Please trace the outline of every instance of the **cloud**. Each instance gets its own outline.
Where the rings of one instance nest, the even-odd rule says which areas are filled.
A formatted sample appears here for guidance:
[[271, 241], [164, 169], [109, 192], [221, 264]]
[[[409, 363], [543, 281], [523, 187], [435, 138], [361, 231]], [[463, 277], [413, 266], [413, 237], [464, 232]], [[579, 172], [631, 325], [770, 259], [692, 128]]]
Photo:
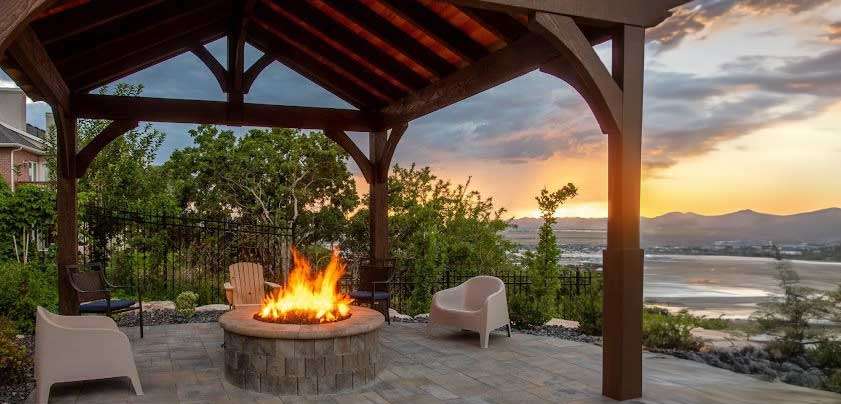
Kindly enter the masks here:
[[658, 50], [662, 51], [674, 48], [678, 45], [687, 37], [714, 27], [728, 15], [743, 16], [781, 12], [789, 14], [799, 14], [830, 2], [832, 0], [697, 0], [676, 9], [673, 15], [658, 26], [646, 31], [647, 39], [659, 44]]

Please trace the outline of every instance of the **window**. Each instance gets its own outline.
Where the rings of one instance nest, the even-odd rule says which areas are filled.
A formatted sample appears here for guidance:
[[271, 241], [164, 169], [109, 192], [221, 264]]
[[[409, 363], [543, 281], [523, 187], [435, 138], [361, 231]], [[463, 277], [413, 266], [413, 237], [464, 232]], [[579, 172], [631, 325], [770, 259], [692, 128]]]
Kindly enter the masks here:
[[36, 162], [32, 161], [28, 161], [26, 162], [28, 170], [29, 181], [36, 181], [37, 170], [37, 166]]

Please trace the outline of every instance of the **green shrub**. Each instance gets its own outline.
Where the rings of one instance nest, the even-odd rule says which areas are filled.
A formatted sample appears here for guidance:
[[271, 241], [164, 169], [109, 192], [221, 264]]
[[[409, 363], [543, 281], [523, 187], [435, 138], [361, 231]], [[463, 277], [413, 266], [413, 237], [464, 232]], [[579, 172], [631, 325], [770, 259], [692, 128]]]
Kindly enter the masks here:
[[181, 293], [176, 297], [175, 301], [176, 311], [178, 314], [188, 318], [191, 318], [195, 314], [195, 310], [198, 299], [199, 296], [195, 293], [190, 291], [186, 291]]
[[537, 326], [542, 325], [552, 318], [553, 308], [542, 300], [536, 299], [526, 290], [509, 295], [510, 317], [513, 323], [519, 326]]
[[695, 327], [696, 318], [687, 313], [685, 310], [675, 314], [669, 314], [662, 309], [653, 309], [647, 308], [643, 310], [643, 344], [650, 348], [689, 350], [697, 350], [700, 346], [699, 340], [692, 336], [690, 330]]
[[27, 378], [27, 370], [31, 364], [31, 359], [28, 354], [28, 350], [16, 337], [17, 332], [14, 323], [5, 317], [0, 316], [0, 385], [23, 383]]
[[585, 334], [598, 336], [602, 335], [603, 293], [603, 285], [600, 277], [594, 276], [592, 285], [591, 285], [578, 294], [572, 295], [564, 295], [559, 297], [559, 313], [562, 318], [579, 322], [579, 330]]
[[728, 320], [724, 319], [720, 317], [716, 318], [709, 318], [701, 316], [696, 318], [695, 326], [710, 330], [723, 330], [729, 328], [732, 323]]
[[826, 390], [833, 391], [831, 392], [841, 393], [841, 369], [836, 369], [827, 379], [824, 386]]
[[807, 354], [810, 360], [821, 368], [841, 368], [841, 341], [836, 341], [826, 340], [818, 343], [814, 349], [807, 351]]
[[12, 321], [20, 333], [33, 333], [36, 307], [40, 305], [51, 311], [56, 311], [58, 299], [57, 286], [57, 277], [54, 264], [50, 264], [46, 266], [41, 266], [36, 263], [23, 264], [12, 261], [0, 263], [0, 315]]

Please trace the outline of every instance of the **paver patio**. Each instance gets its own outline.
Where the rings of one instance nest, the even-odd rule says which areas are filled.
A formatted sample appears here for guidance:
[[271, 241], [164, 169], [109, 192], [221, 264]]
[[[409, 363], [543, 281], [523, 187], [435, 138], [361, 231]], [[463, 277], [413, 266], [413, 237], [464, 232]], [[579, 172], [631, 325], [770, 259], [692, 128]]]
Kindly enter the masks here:
[[[500, 334], [492, 335], [489, 350], [478, 349], [478, 336], [466, 333], [437, 330], [432, 338], [425, 335], [425, 325], [397, 323], [384, 327], [382, 339], [385, 367], [375, 382], [369, 386], [350, 393], [315, 397], [277, 397], [247, 392], [225, 382], [223, 374], [224, 359], [221, 328], [215, 323], [147, 327], [145, 339], [138, 338], [136, 329], [126, 330], [132, 341], [145, 395], [135, 396], [127, 380], [117, 379], [54, 385], [51, 396], [54, 403], [296, 403], [308, 402], [329, 403], [541, 403], [606, 403], [615, 401], [601, 396], [601, 347], [559, 339], [515, 333], [510, 339]], [[841, 395], [779, 383], [768, 383], [746, 376], [694, 362], [647, 352], [644, 356], [644, 398], [633, 402], [656, 403], [841, 403]]]

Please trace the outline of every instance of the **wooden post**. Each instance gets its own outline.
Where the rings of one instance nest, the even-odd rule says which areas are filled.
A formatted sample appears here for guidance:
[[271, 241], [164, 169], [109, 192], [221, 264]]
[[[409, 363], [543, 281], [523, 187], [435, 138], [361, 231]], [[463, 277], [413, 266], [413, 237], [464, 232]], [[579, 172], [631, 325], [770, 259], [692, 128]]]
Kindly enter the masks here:
[[[372, 167], [372, 175], [369, 184], [369, 220], [370, 250], [369, 257], [372, 265], [377, 266], [383, 265], [388, 256], [387, 190], [387, 170], [381, 168], [383, 164], [387, 164], [387, 160], [384, 155], [386, 148], [387, 132], [371, 132], [369, 136], [369, 157]], [[373, 280], [380, 280], [381, 274], [367, 274]]]
[[59, 110], [56, 115], [57, 143], [57, 221], [56, 226], [58, 250], [56, 258], [57, 262], [59, 301], [59, 312], [64, 315], [79, 315], [78, 297], [70, 285], [67, 266], [78, 264], [78, 246], [76, 177], [75, 173], [76, 159], [76, 120], [74, 116]]
[[603, 349], [603, 394], [617, 400], [623, 400], [642, 397], [642, 348], [643, 252], [640, 248], [639, 227], [640, 203], [641, 148], [644, 54], [644, 28], [625, 25], [613, 39], [612, 73], [614, 79], [622, 89], [621, 118], [618, 123], [618, 132], [608, 133], [609, 180], [608, 188], [608, 222], [607, 247], [603, 254], [604, 260], [604, 326]]

